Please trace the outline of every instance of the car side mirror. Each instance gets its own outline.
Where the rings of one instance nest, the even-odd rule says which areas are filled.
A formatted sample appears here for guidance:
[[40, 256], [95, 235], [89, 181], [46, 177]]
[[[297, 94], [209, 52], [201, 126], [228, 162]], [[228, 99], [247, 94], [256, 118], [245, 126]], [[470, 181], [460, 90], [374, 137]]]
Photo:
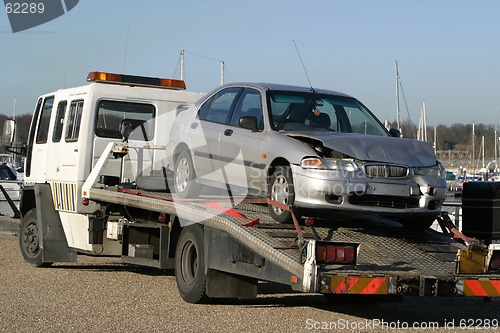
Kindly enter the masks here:
[[258, 121], [256, 117], [252, 116], [244, 116], [239, 119], [238, 123], [240, 127], [251, 130], [257, 130], [258, 128]]
[[401, 137], [401, 133], [398, 129], [394, 128], [391, 128], [389, 131], [390, 135], [393, 137], [399, 137], [397, 138]]

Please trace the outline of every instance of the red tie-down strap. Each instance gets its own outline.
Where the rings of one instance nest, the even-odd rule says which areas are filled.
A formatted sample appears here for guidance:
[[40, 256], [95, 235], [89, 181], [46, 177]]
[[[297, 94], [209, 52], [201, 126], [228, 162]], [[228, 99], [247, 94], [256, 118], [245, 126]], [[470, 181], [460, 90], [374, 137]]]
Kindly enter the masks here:
[[211, 202], [204, 202], [204, 204], [211, 207], [224, 212], [232, 216], [250, 221], [250, 222], [242, 225], [244, 226], [253, 227], [254, 226], [260, 223], [258, 218], [254, 220], [253, 220], [249, 218], [230, 208], [227, 208], [218, 204], [219, 203]]
[[[232, 202], [231, 200], [223, 199], [224, 200], [200, 201], [196, 201], [197, 204], [204, 204], [213, 208], [217, 209], [230, 215], [239, 218], [244, 219], [249, 221], [248, 223], [242, 224], [243, 226], [252, 227], [260, 223], [260, 219], [251, 219], [230, 208], [227, 208], [218, 204], [219, 203], [228, 202]], [[255, 198], [253, 199], [245, 199], [240, 202], [243, 203], [266, 203], [287, 211], [290, 211], [295, 228], [299, 236], [299, 241], [303, 236], [303, 234], [300, 226], [293, 211], [293, 207], [267, 198]], [[118, 188], [118, 192], [142, 196], [145, 197], [163, 200], [171, 202], [176, 202], [186, 204], [190, 204], [190, 202], [149, 195], [127, 189]]]
[[[223, 207], [215, 202], [211, 201], [198, 201], [195, 203], [200, 203], [211, 207], [217, 209], [230, 215], [235, 217], [244, 219], [250, 221], [242, 226], [253, 227], [259, 223], [259, 219], [251, 219], [245, 216], [230, 208]], [[189, 204], [190, 202], [183, 201], [166, 198], [157, 196], [154, 196], [131, 190], [127, 189], [118, 188], [118, 192], [141, 196], [151, 198], [177, 203]], [[217, 202], [222, 202], [221, 200]], [[225, 202], [229, 200], [225, 200]]]
[[[293, 211], [293, 207], [267, 198], [255, 198], [253, 199], [245, 199], [240, 202], [243, 203], [264, 203], [275, 206], [286, 211], [290, 211], [295, 228], [298, 234], [299, 247], [304, 246], [303, 233], [296, 217]], [[222, 199], [224, 200], [200, 201], [196, 201], [197, 204], [204, 204], [210, 207], [217, 209], [230, 215], [239, 218], [250, 221], [247, 223], [241, 225], [243, 226], [252, 227], [260, 223], [260, 219], [251, 219], [230, 208], [227, 208], [218, 204], [218, 203], [233, 202], [232, 200]], [[118, 188], [118, 192], [141, 196], [151, 198], [172, 202], [176, 202], [186, 204], [192, 204], [192, 202], [177, 200], [156, 196], [149, 195], [127, 189]], [[110, 189], [110, 187], [106, 186], [104, 187]], [[290, 246], [296, 241], [294, 240]]]

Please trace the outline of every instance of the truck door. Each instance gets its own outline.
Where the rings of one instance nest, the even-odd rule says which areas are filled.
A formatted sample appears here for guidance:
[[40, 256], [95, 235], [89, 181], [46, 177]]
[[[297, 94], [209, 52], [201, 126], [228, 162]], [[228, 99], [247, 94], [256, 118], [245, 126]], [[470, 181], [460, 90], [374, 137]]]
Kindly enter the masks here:
[[47, 145], [49, 126], [54, 100], [54, 96], [47, 96], [39, 99], [32, 121], [28, 141], [28, 148], [26, 160], [26, 166], [25, 175], [27, 181], [34, 182], [46, 182], [46, 167], [48, 148], [47, 150]]

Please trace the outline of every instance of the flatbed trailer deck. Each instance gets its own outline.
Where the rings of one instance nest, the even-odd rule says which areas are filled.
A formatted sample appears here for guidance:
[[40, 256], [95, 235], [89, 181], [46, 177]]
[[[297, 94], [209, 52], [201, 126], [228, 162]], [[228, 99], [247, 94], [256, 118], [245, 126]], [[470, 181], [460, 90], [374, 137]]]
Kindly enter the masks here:
[[[97, 184], [91, 188], [89, 196], [91, 200], [109, 204], [121, 205], [161, 212], [174, 216], [188, 216], [209, 228], [226, 234], [234, 243], [245, 247], [244, 256], [233, 253], [231, 245], [210, 257], [218, 257], [217, 261], [208, 259], [208, 267], [235, 274], [241, 274], [255, 278], [289, 284], [293, 289], [308, 292], [347, 294], [385, 294], [435, 296], [497, 296], [500, 291], [500, 276], [496, 274], [455, 274], [457, 251], [467, 249], [465, 245], [431, 229], [424, 232], [409, 231], [395, 222], [375, 217], [363, 216], [346, 219], [316, 219], [313, 229], [302, 223], [301, 228], [305, 242], [315, 240], [314, 230], [322, 241], [360, 243], [356, 265], [317, 265], [312, 279], [307, 277], [312, 269], [305, 264], [304, 249], [297, 244], [298, 233], [294, 225], [277, 223], [271, 217], [265, 204], [245, 203], [244, 198], [239, 198], [243, 203], [235, 204], [211, 194], [185, 203], [174, 200], [171, 194], [136, 190], [129, 190]], [[472, 291], [468, 281], [483, 284], [490, 292], [482, 293], [477, 290]], [[213, 203], [239, 213], [248, 219], [245, 219], [212, 207]], [[216, 237], [218, 245], [222, 247], [220, 237]], [[227, 253], [227, 258], [221, 258], [221, 253]], [[259, 222], [248, 225], [248, 220]]]

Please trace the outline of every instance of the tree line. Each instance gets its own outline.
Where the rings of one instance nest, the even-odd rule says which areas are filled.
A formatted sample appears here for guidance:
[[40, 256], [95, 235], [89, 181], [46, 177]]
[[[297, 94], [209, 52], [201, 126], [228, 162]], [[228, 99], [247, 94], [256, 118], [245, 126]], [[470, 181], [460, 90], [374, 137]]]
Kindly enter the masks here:
[[[437, 139], [436, 141], [437, 145], [436, 150], [472, 151], [473, 124], [462, 124], [456, 123], [451, 125], [437, 125], [435, 131], [434, 126], [428, 126], [427, 131], [428, 141], [434, 144], [434, 133], [436, 132]], [[475, 124], [474, 128], [475, 138], [475, 149], [476, 157], [482, 156], [481, 145], [484, 136], [485, 158], [490, 159], [494, 159], [495, 141], [495, 131], [497, 131], [497, 141], [499, 133], [496, 125]], [[413, 139], [414, 137], [413, 131], [417, 136], [417, 130], [418, 126], [413, 125], [413, 130], [408, 121], [401, 125], [403, 137]], [[392, 127], [397, 127], [395, 121], [389, 124]]]

